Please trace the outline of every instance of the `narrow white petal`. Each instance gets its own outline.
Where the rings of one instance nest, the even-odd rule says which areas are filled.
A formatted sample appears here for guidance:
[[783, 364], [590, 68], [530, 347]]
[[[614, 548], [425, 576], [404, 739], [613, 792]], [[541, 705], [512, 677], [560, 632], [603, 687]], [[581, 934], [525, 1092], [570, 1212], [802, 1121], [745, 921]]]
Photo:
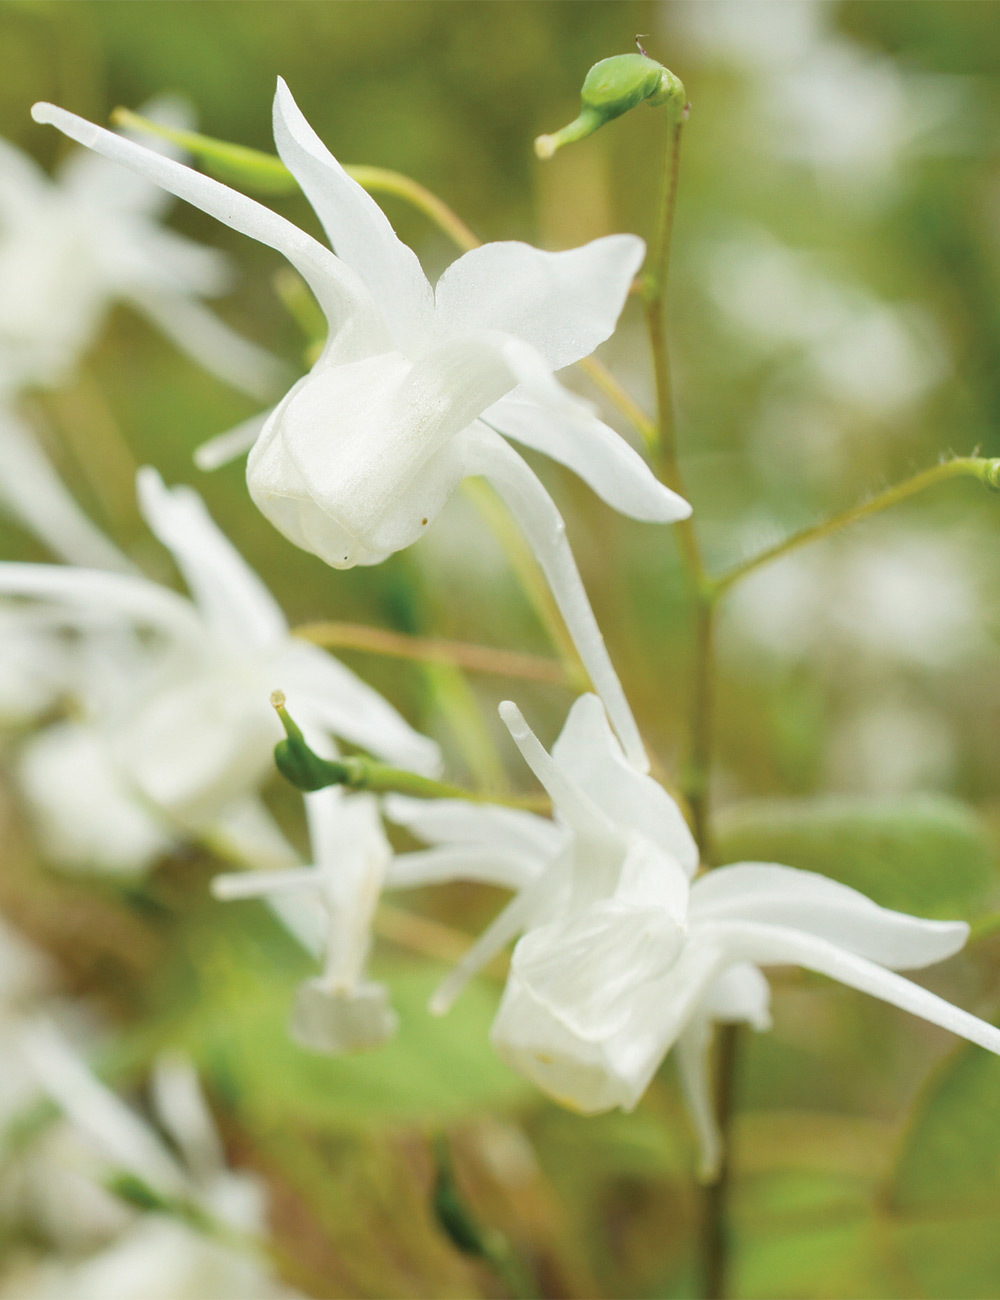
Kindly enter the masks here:
[[456, 881], [470, 881], [495, 885], [516, 891], [531, 883], [544, 868], [544, 860], [520, 855], [500, 845], [492, 848], [483, 844], [449, 844], [440, 847], [395, 855], [387, 871], [386, 888], [413, 888]]
[[29, 427], [9, 410], [0, 405], [0, 504], [29, 529], [56, 555], [69, 563], [128, 573], [136, 572], [132, 562], [106, 538], [78, 505], [56, 472]]
[[416, 836], [431, 843], [492, 847], [543, 859], [551, 856], [560, 849], [565, 840], [565, 830], [548, 818], [524, 810], [488, 804], [479, 804], [460, 799], [420, 799], [399, 795], [388, 795], [383, 802], [389, 820], [404, 826]]
[[0, 563], [0, 593], [58, 602], [66, 607], [67, 621], [90, 627], [98, 617], [112, 615], [155, 628], [174, 638], [200, 649], [204, 641], [204, 628], [192, 604], [177, 594], [145, 578], [66, 566], [16, 563]]
[[722, 1154], [722, 1140], [716, 1116], [709, 1064], [713, 1027], [707, 1017], [699, 1014], [677, 1038], [676, 1049], [677, 1066], [684, 1097], [699, 1145], [698, 1178], [705, 1182], [713, 1181], [718, 1176]]
[[816, 971], [898, 1007], [946, 1029], [1000, 1055], [1000, 1029], [952, 1004], [901, 976], [819, 937], [774, 925], [722, 922], [703, 928], [711, 942], [724, 944], [733, 958], [747, 960], [761, 965], [794, 964]]
[[149, 1126], [95, 1077], [52, 1022], [40, 1018], [27, 1029], [22, 1041], [25, 1053], [41, 1087], [80, 1132], [95, 1145], [102, 1155], [116, 1166], [133, 1172], [158, 1191], [176, 1195], [187, 1191], [187, 1180], [177, 1164]]
[[155, 469], [143, 466], [137, 477], [138, 498], [143, 515], [154, 534], [171, 552], [208, 627], [216, 636], [237, 650], [265, 649], [281, 643], [287, 635], [287, 622], [277, 602], [212, 520], [199, 494], [185, 485], [168, 489]]
[[611, 235], [569, 251], [550, 253], [519, 242], [488, 243], [463, 255], [442, 274], [435, 292], [435, 326], [441, 333], [458, 334], [483, 328], [503, 331], [525, 341], [543, 355], [551, 369], [557, 369], [584, 358], [612, 334], [645, 253], [643, 241], [633, 235]]
[[882, 908], [860, 892], [819, 874], [776, 864], [743, 863], [712, 870], [695, 883], [691, 897], [691, 924], [720, 920], [757, 921], [813, 934], [892, 969], [917, 969], [940, 961], [962, 949], [970, 928], [963, 922], [933, 921]]
[[290, 368], [266, 350], [242, 336], [196, 299], [181, 294], [134, 291], [127, 296], [177, 347], [204, 368], [235, 388], [257, 399], [266, 401], [288, 386], [293, 378]]
[[53, 125], [69, 137], [137, 173], [235, 229], [283, 254], [307, 281], [334, 330], [350, 319], [366, 322], [373, 337], [382, 334], [381, 324], [375, 317], [370, 295], [359, 278], [316, 240], [268, 208], [213, 179], [53, 105], [41, 101], [32, 108], [34, 121]]
[[204, 1185], [225, 1170], [226, 1162], [221, 1140], [191, 1061], [183, 1056], [164, 1053], [155, 1060], [151, 1080], [151, 1090], [157, 1117], [182, 1154], [187, 1166], [197, 1181]]
[[324, 145], [299, 110], [284, 80], [279, 77], [274, 102], [274, 136], [279, 154], [296, 179], [317, 214], [337, 255], [363, 279], [402, 352], [416, 347], [425, 332], [433, 303], [432, 290], [414, 252], [399, 240], [378, 204], [343, 168]]
[[498, 436], [486, 430], [471, 442], [469, 472], [485, 475], [504, 499], [525, 534], [547, 578], [556, 601], [595, 688], [605, 706], [630, 763], [641, 772], [649, 771], [649, 761], [637, 726], [601, 635], [565, 534], [565, 525], [553, 501], [523, 459]]
[[296, 716], [300, 713], [313, 724], [382, 758], [412, 771], [432, 776], [441, 769], [441, 755], [438, 745], [412, 728], [390, 703], [347, 667], [320, 648], [303, 643], [290, 642], [274, 667], [275, 685], [287, 693], [291, 712]]
[[660, 784], [628, 763], [609, 725], [605, 708], [596, 696], [587, 693], [574, 702], [562, 731], [552, 748], [552, 757], [611, 819], [642, 835], [678, 861], [690, 877], [699, 864], [699, 852], [689, 828], [676, 802]]
[[267, 411], [248, 419], [222, 434], [217, 435], [199, 446], [195, 451], [193, 459], [198, 469], [208, 472], [218, 469], [251, 449], [273, 412]]
[[211, 882], [211, 895], [222, 901], [257, 899], [271, 895], [311, 889], [317, 890], [322, 888], [322, 879], [314, 866], [269, 871], [254, 870], [218, 875]]
[[691, 505], [655, 478], [649, 466], [624, 438], [583, 407], [549, 406], [514, 393], [501, 399], [483, 415], [483, 421], [503, 434], [558, 461], [578, 475], [611, 507], [632, 518], [653, 523], [671, 523], [691, 516]]

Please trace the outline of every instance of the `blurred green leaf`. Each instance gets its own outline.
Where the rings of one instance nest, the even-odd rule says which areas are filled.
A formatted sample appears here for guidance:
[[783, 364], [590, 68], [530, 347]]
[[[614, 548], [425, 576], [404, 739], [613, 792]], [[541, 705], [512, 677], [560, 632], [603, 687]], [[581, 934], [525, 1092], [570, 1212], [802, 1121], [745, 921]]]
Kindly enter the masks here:
[[825, 874], [865, 893], [883, 906], [933, 917], [976, 918], [987, 905], [996, 881], [995, 848], [988, 830], [974, 811], [957, 801], [941, 796], [913, 795], [891, 800], [835, 796], [812, 800], [774, 800], [736, 806], [719, 816], [717, 838], [721, 861], [771, 861]]
[[901, 1146], [883, 1198], [895, 1250], [914, 1281], [914, 1292], [933, 1297], [995, 1297], [1000, 1276], [1000, 1123], [1000, 1060], [977, 1048], [962, 1046], [948, 1058], [921, 1096]]

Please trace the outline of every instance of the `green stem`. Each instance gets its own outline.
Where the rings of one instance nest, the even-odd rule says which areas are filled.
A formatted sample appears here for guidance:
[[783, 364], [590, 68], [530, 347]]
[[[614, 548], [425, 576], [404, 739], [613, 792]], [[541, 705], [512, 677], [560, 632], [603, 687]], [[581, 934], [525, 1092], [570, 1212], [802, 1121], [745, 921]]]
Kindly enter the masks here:
[[856, 522], [894, 506], [943, 481], [960, 477], [974, 477], [992, 490], [1000, 490], [1000, 459], [966, 457], [949, 460], [927, 469], [875, 495], [861, 503], [797, 533], [745, 561], [709, 582], [711, 599], [716, 600], [740, 580], [757, 569], [814, 541], [822, 539]]
[[722, 1148], [721, 1162], [716, 1179], [706, 1187], [701, 1245], [702, 1294], [706, 1300], [725, 1300], [728, 1291], [730, 1250], [730, 1229], [728, 1212], [731, 1184], [731, 1134], [740, 1036], [739, 1025], [725, 1024], [719, 1028], [716, 1049], [716, 1109]]

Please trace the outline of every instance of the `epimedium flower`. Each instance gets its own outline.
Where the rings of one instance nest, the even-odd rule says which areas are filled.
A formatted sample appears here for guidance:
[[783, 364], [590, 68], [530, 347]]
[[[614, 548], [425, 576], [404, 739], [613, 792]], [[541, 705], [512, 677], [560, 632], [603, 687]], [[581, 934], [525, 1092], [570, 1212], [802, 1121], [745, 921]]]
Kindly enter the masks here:
[[821, 875], [776, 864], [740, 862], [694, 877], [699, 855], [675, 803], [653, 780], [630, 769], [595, 696], [578, 699], [550, 756], [510, 702], [500, 710], [524, 758], [553, 799], [553, 822], [529, 813], [443, 802], [436, 807], [393, 796], [387, 812], [435, 847], [397, 858], [386, 879], [391, 888], [459, 878], [486, 880], [517, 892], [437, 994], [432, 1008], [445, 1011], [466, 980], [505, 944], [520, 934], [491, 1037], [505, 1059], [555, 1099], [584, 1113], [636, 1106], [668, 1050], [676, 1045], [678, 1069], [701, 1144], [701, 1172], [709, 1177], [718, 1166], [719, 1143], [709, 1085], [707, 1056], [714, 1022], [746, 1022], [759, 1029], [769, 1026], [769, 988], [759, 966], [797, 964], [880, 998], [1000, 1054], [1000, 1030], [895, 973], [927, 966], [958, 952], [969, 934], [966, 923], [925, 920], [882, 908], [860, 893]]
[[28, 780], [37, 811], [61, 825], [60, 840], [90, 847], [96, 857], [103, 837], [113, 837], [107, 851], [123, 870], [123, 846], [112, 852], [123, 823], [113, 814], [131, 799], [130, 840], [145, 847], [135, 866], [143, 866], [168, 837], [219, 832], [226, 842], [258, 840], [268, 825], [256, 793], [272, 767], [272, 749], [282, 730], [268, 702], [271, 691], [281, 685], [314, 738], [336, 735], [415, 771], [431, 771], [438, 765], [437, 745], [415, 732], [381, 696], [324, 651], [293, 637], [278, 603], [214, 524], [197, 493], [185, 487], [167, 489], [153, 469], [139, 474], [140, 505], [153, 532], [170, 551], [192, 594], [189, 599], [145, 577], [54, 565], [0, 564], [0, 593], [32, 598], [79, 635], [77, 695], [89, 717], [59, 724], [59, 733], [42, 733], [28, 745]]
[[[220, 899], [266, 898], [285, 923], [323, 962], [322, 974], [305, 982], [299, 989], [291, 1017], [290, 1033], [303, 1046], [324, 1053], [345, 1053], [379, 1046], [394, 1034], [399, 1023], [384, 986], [365, 977], [372, 921], [392, 851], [384, 832], [376, 797], [332, 787], [304, 796], [312, 854], [312, 865], [275, 871], [248, 871], [215, 877], [212, 892]], [[321, 913], [289, 912], [287, 904], [297, 896], [318, 905]]]
[[555, 380], [553, 372], [586, 356], [611, 334], [644, 254], [643, 242], [630, 234], [605, 237], [572, 251], [550, 253], [514, 241], [483, 245], [455, 260], [432, 289], [413, 251], [399, 241], [381, 209], [326, 150], [279, 79], [274, 106], [274, 136], [279, 153], [312, 204], [337, 254], [270, 210], [214, 180], [49, 104], [36, 104], [32, 115], [285, 255], [310, 286], [329, 322], [329, 339], [316, 363], [273, 410], [224, 439], [225, 455], [251, 445], [247, 474], [251, 496], [266, 516], [292, 541], [337, 567], [376, 563], [419, 538], [466, 475], [485, 475], [505, 499], [539, 558], [570, 631], [633, 763], [648, 768], [641, 740], [590, 608], [556, 506], [507, 438], [550, 456], [579, 473], [611, 506], [638, 519], [663, 523], [685, 518], [691, 507], [657, 481], [639, 455]]

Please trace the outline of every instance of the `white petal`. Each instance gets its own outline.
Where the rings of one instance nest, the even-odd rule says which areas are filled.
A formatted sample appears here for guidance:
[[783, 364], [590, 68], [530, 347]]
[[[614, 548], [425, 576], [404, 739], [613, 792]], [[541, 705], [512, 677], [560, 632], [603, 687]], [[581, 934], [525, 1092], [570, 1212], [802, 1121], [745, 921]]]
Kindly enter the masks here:
[[492, 847], [482, 844], [449, 844], [435, 848], [395, 855], [388, 869], [386, 883], [387, 888], [414, 888], [460, 880], [490, 884], [518, 891], [535, 879], [544, 865], [542, 860], [528, 858], [500, 845]]
[[204, 628], [191, 602], [148, 579], [67, 566], [12, 563], [0, 563], [0, 593], [58, 602], [66, 606], [66, 621], [85, 626], [93, 626], [96, 617], [114, 615], [157, 629], [201, 652], [204, 640]]
[[324, 145], [299, 110], [284, 80], [279, 77], [274, 102], [274, 136], [279, 154], [299, 184], [317, 214], [337, 255], [363, 279], [401, 351], [414, 349], [426, 331], [433, 304], [433, 292], [414, 252], [399, 240], [377, 202], [351, 178]]
[[52, 466], [29, 427], [0, 403], [0, 504], [28, 528], [55, 554], [69, 563], [127, 573], [136, 571], [127, 557], [107, 539], [80, 508]]
[[507, 340], [479, 336], [456, 340], [424, 356], [414, 365], [399, 353], [386, 353], [349, 364], [319, 363], [267, 426], [251, 452], [247, 467], [248, 487], [257, 506], [288, 538], [338, 568], [377, 562], [418, 539], [465, 474], [464, 445], [458, 437], [478, 413], [516, 382], [502, 349]]
[[200, 495], [187, 486], [166, 487], [157, 471], [149, 466], [141, 468], [137, 477], [137, 494], [144, 519], [161, 543], [170, 550], [207, 626], [216, 637], [237, 651], [270, 648], [286, 639], [288, 625], [280, 606], [213, 521]]
[[303, 1047], [326, 1054], [342, 1054], [373, 1049], [382, 1045], [394, 1035], [398, 1027], [398, 1017], [390, 1005], [388, 990], [381, 984], [366, 982], [347, 989], [331, 989], [323, 979], [312, 979], [302, 985], [297, 993], [290, 1024], [290, 1035]]
[[676, 801], [652, 778], [638, 771], [626, 760], [619, 743], [611, 731], [604, 707], [596, 696], [588, 694], [575, 700], [560, 735], [553, 746], [552, 757], [611, 819], [642, 835], [677, 860], [691, 877], [699, 864], [699, 851]]
[[272, 411], [265, 411], [248, 419], [222, 434], [217, 435], [199, 446], [195, 451], [193, 459], [198, 469], [207, 472], [213, 471], [250, 450], [272, 415]]
[[816, 971], [887, 1002], [948, 1030], [995, 1053], [1000, 1055], [1000, 1029], [958, 1008], [936, 995], [877, 964], [816, 936], [777, 926], [751, 923], [719, 923], [703, 928], [709, 942], [723, 944], [732, 957], [763, 965], [794, 964]]
[[133, 304], [185, 353], [204, 368], [235, 388], [261, 400], [271, 399], [292, 381], [291, 369], [263, 348], [240, 335], [200, 302], [183, 294], [133, 291], [127, 294]]
[[484, 430], [470, 446], [469, 472], [485, 475], [504, 499], [532, 547], [550, 585], [552, 592], [595, 688], [605, 706], [630, 763], [641, 772], [649, 771], [649, 763], [637, 725], [605, 646], [566, 537], [564, 522], [547, 492], [521, 457], [493, 432]]
[[151, 1090], [157, 1117], [182, 1154], [188, 1169], [200, 1183], [205, 1184], [226, 1170], [225, 1155], [220, 1138], [193, 1065], [187, 1057], [164, 1053], [156, 1058], [151, 1077]]
[[360, 331], [355, 341], [374, 345], [385, 335], [366, 287], [353, 272], [313, 238], [261, 204], [216, 181], [49, 103], [36, 103], [31, 112], [36, 122], [51, 124], [71, 138], [137, 173], [237, 230], [279, 251], [294, 265], [312, 289], [334, 332], [349, 321]]
[[321, 888], [321, 882], [315, 867], [307, 866], [272, 871], [252, 870], [218, 875], [213, 878], [211, 884], [212, 895], [221, 901], [259, 899], [274, 895], [307, 890], [317, 890]]
[[548, 406], [515, 393], [505, 397], [483, 414], [483, 421], [502, 434], [552, 458], [575, 472], [611, 507], [635, 519], [655, 523], [670, 523], [691, 516], [691, 507], [685, 500], [656, 479], [647, 463], [621, 436], [582, 406]]
[[770, 1009], [771, 992], [767, 979], [757, 967], [747, 962], [737, 962], [723, 971], [706, 992], [702, 1001], [702, 1010], [715, 1021], [729, 1023], [747, 1023], [760, 1032], [772, 1027]]
[[42, 169], [32, 157], [6, 140], [0, 138], [0, 225], [30, 221], [40, 208], [53, 200], [55, 192], [51, 182]]
[[927, 920], [883, 908], [859, 892], [819, 874], [773, 864], [745, 863], [712, 870], [694, 884], [691, 896], [691, 924], [710, 923], [717, 920], [755, 921], [811, 933], [891, 969], [914, 969], [927, 966], [954, 954], [964, 946], [970, 929], [965, 923]]
[[419, 838], [435, 844], [475, 845], [500, 848], [532, 858], [544, 859], [558, 851], [565, 841], [565, 830], [549, 819], [524, 810], [488, 804], [479, 804], [460, 799], [418, 799], [396, 794], [385, 797], [384, 808], [389, 820], [404, 826]]
[[443, 334], [460, 334], [470, 330], [495, 329], [524, 340], [544, 356], [551, 369], [557, 369], [584, 358], [612, 334], [645, 253], [643, 241], [632, 235], [611, 235], [573, 250], [551, 253], [517, 242], [490, 243], [466, 253], [444, 271], [435, 290], [435, 327]]
[[131, 1171], [157, 1190], [174, 1195], [187, 1193], [188, 1183], [180, 1168], [149, 1126], [93, 1075], [52, 1022], [39, 1019], [24, 1033], [24, 1049], [41, 1087], [82, 1134], [97, 1147], [103, 1156], [119, 1168]]
[[678, 1037], [676, 1047], [678, 1072], [684, 1097], [699, 1146], [697, 1174], [700, 1181], [709, 1182], [716, 1178], [720, 1169], [722, 1153], [722, 1139], [717, 1120], [709, 1064], [713, 1027], [707, 1016], [697, 1015]]
[[432, 776], [441, 769], [440, 749], [435, 742], [415, 731], [388, 701], [343, 664], [319, 648], [308, 644], [291, 642], [273, 667], [275, 686], [286, 692], [291, 713], [304, 725], [305, 721], [408, 770]]

